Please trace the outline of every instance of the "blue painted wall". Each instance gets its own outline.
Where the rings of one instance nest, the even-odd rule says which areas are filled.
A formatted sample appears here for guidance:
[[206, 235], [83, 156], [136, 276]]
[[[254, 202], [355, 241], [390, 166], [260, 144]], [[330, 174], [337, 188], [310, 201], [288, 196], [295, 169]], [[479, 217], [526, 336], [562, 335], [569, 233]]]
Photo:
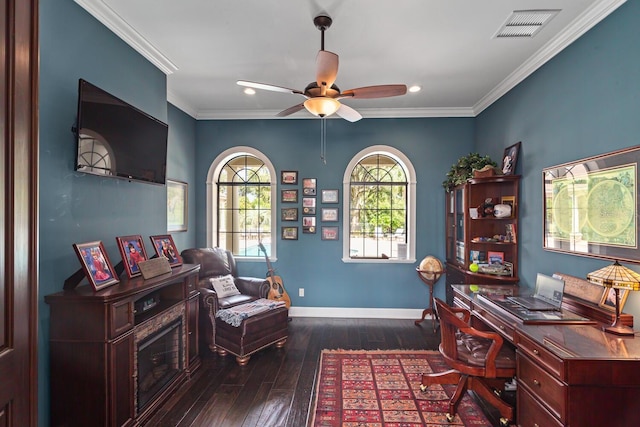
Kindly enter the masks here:
[[[476, 140], [478, 150], [500, 159], [504, 148], [518, 141], [523, 141], [516, 173], [522, 174], [519, 238], [520, 246], [520, 275], [523, 283], [534, 286], [536, 272], [551, 273], [558, 271], [584, 278], [587, 273], [608, 265], [607, 261], [551, 252], [543, 250], [543, 212], [542, 169], [551, 166], [640, 144], [640, 48], [640, 1], [629, 1], [476, 118], [477, 131]], [[640, 292], [630, 293], [625, 310], [640, 319]], [[638, 265], [626, 264], [633, 269], [640, 272]]]
[[[76, 120], [78, 78], [85, 79], [164, 122], [170, 121], [168, 177], [184, 181], [193, 181], [194, 175], [192, 165], [195, 152], [195, 120], [167, 104], [165, 75], [71, 0], [40, 0], [40, 217], [39, 361], [39, 425], [48, 425], [49, 407], [49, 370], [48, 363], [49, 311], [43, 296], [62, 290], [63, 281], [80, 267], [72, 247], [73, 243], [102, 240], [114, 265], [121, 259], [114, 237], [139, 233], [144, 237], [147, 251], [154, 252], [147, 236], [166, 233], [166, 190], [164, 186], [87, 175], [74, 172], [75, 140], [71, 129]], [[195, 229], [174, 235], [177, 247], [194, 246]], [[190, 222], [195, 224], [195, 209], [191, 209]]]
[[[441, 184], [448, 169], [458, 158], [471, 150], [474, 129], [473, 120], [469, 118], [439, 119], [369, 119], [354, 123], [333, 119], [327, 121], [327, 164], [320, 160], [320, 120], [302, 120], [202, 121], [198, 121], [196, 166], [197, 232], [196, 242], [200, 246], [206, 246], [205, 224], [206, 214], [206, 177], [212, 162], [223, 151], [234, 146], [243, 145], [257, 148], [270, 159], [279, 174], [281, 170], [298, 170], [300, 179], [307, 177], [317, 178], [318, 192], [323, 189], [339, 189], [342, 196], [342, 182], [346, 167], [356, 153], [371, 145], [390, 145], [403, 152], [413, 163], [417, 176], [417, 261], [430, 253], [444, 260], [444, 194]], [[282, 278], [294, 305], [299, 306], [323, 307], [424, 308], [427, 300], [427, 288], [416, 275], [414, 266], [407, 264], [346, 264], [342, 262], [342, 241], [322, 241], [320, 234], [302, 234], [300, 228], [299, 241], [278, 241], [278, 261], [272, 264]], [[242, 274], [263, 276], [266, 271], [264, 262], [238, 262]], [[299, 299], [297, 290], [301, 287], [305, 288], [305, 297]], [[281, 225], [297, 225], [301, 227], [301, 222], [281, 224], [278, 217], [278, 231]], [[343, 206], [341, 202], [338, 206], [342, 215]], [[437, 289], [443, 294], [445, 289]]]
[[[114, 236], [129, 234], [163, 234], [166, 228], [166, 196], [164, 187], [77, 174], [73, 170], [75, 143], [70, 128], [75, 122], [78, 78], [88, 80], [170, 125], [167, 176], [189, 183], [189, 232], [173, 234], [178, 248], [205, 245], [205, 182], [207, 170], [217, 154], [234, 145], [250, 145], [264, 152], [279, 170], [298, 170], [301, 177], [317, 177], [320, 188], [340, 188], [345, 167], [354, 154], [372, 144], [396, 146], [410, 158], [417, 172], [418, 260], [428, 253], [444, 258], [443, 197], [441, 183], [452, 162], [473, 150], [501, 159], [503, 148], [519, 140], [524, 141], [517, 171], [523, 175], [521, 210], [521, 272], [524, 282], [530, 284], [537, 271], [561, 271], [579, 276], [608, 264], [602, 261], [542, 251], [541, 171], [544, 167], [638, 144], [640, 52], [636, 47], [640, 39], [640, 3], [629, 2], [475, 119], [371, 119], [352, 124], [341, 120], [328, 120], [326, 166], [319, 160], [319, 120], [196, 121], [166, 102], [166, 77], [71, 0], [40, 0], [41, 77], [40, 82], [40, 264], [39, 351], [39, 425], [48, 425], [49, 403], [48, 335], [49, 311], [42, 297], [61, 290], [64, 279], [80, 267], [70, 244], [103, 239], [111, 259], [119, 260]], [[322, 241], [319, 235], [301, 235], [298, 241], [279, 242], [277, 269], [289, 288], [306, 287], [305, 299], [292, 295], [295, 305], [318, 306], [423, 308], [427, 289], [417, 278], [411, 264], [342, 264], [340, 242]], [[241, 263], [241, 274], [264, 275], [264, 263]], [[640, 295], [632, 294], [626, 307], [636, 316], [640, 316]], [[442, 285], [435, 293], [443, 295]]]

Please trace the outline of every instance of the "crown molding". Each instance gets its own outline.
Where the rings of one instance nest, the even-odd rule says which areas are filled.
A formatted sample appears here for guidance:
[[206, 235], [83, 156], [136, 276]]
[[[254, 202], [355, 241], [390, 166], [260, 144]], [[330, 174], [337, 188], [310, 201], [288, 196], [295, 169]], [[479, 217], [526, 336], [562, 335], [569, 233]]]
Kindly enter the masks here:
[[73, 0], [79, 5], [118, 36], [135, 50], [156, 66], [163, 72], [168, 75], [178, 70], [178, 67], [165, 56], [148, 41], [138, 32], [107, 5], [101, 0]]
[[542, 47], [524, 63], [513, 72], [497, 86], [484, 96], [472, 109], [475, 115], [479, 114], [550, 60], [584, 34], [604, 19], [628, 0], [601, 0], [594, 4], [580, 15], [566, 28]]
[[197, 118], [197, 113], [198, 115], [197, 109], [193, 108], [191, 104], [171, 91], [167, 90], [167, 101], [179, 109], [193, 118]]

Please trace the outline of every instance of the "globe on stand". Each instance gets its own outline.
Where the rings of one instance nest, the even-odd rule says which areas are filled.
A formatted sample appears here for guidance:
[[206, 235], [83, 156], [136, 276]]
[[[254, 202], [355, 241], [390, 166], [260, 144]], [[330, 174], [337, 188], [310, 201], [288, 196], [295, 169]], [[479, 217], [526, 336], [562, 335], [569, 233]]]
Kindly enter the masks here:
[[440, 260], [433, 256], [429, 255], [422, 260], [416, 270], [420, 278], [429, 288], [429, 305], [422, 313], [422, 318], [413, 322], [417, 325], [425, 320], [427, 314], [430, 314], [432, 319], [434, 334], [436, 331], [436, 314], [433, 308], [433, 287], [444, 272], [444, 267]]

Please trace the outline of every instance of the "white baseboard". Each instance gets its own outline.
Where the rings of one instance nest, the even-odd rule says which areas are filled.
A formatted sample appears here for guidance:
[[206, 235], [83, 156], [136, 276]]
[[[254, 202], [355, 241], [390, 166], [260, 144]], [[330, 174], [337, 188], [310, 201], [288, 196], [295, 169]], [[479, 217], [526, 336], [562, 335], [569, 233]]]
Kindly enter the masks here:
[[313, 317], [336, 318], [361, 318], [412, 319], [416, 320], [421, 318], [423, 309], [403, 309], [381, 308], [370, 308], [316, 307], [300, 307], [292, 306], [289, 310], [289, 317]]

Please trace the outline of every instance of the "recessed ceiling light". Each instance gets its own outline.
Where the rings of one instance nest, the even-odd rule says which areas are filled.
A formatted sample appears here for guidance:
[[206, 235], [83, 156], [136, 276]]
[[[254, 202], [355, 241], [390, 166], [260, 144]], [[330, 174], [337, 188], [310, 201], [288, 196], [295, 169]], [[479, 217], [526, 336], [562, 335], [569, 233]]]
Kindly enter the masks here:
[[412, 85], [414, 86], [409, 87], [409, 92], [416, 93], [414, 92], [419, 92], [421, 90], [421, 86], [417, 85]]
[[254, 95], [256, 93], [254, 89], [248, 87], [244, 89], [244, 93], [248, 95]]

